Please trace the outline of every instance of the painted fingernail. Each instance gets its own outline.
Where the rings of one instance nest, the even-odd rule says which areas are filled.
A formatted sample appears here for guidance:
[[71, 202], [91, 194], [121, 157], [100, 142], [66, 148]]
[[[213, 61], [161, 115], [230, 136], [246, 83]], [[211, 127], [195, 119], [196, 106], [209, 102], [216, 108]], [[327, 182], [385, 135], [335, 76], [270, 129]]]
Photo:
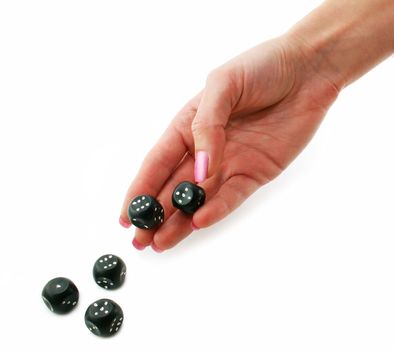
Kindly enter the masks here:
[[138, 250], [142, 250], [141, 251], [145, 249], [145, 246], [143, 245], [134, 238], [132, 242], [133, 246]]
[[192, 221], [191, 226], [193, 231], [199, 230], [199, 229]]
[[208, 170], [208, 164], [209, 160], [208, 157], [208, 153], [205, 151], [200, 151], [196, 153], [195, 160], [195, 167], [194, 171], [195, 177], [195, 181], [198, 183], [202, 182], [206, 179]]
[[121, 216], [119, 219], [119, 224], [125, 228], [129, 228], [131, 225], [131, 223], [127, 221], [125, 221]]
[[153, 241], [151, 244], [151, 248], [157, 253], [162, 253], [163, 251], [163, 250], [157, 247]]

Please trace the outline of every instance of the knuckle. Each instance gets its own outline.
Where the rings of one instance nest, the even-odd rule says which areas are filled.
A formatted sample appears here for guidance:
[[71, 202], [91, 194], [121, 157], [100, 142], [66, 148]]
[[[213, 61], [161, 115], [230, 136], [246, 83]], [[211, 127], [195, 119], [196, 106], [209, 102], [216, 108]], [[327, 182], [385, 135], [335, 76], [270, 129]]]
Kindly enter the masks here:
[[193, 121], [191, 127], [192, 133], [195, 135], [199, 135], [207, 126], [206, 127], [206, 122], [202, 119], [196, 117]]
[[213, 70], [208, 74], [207, 79], [207, 85], [216, 84], [220, 83], [221, 84], [222, 84], [230, 80], [231, 75], [231, 71], [228, 67], [222, 66]]
[[194, 135], [203, 133], [208, 131], [211, 133], [217, 134], [221, 134], [224, 132], [224, 128], [222, 124], [215, 123], [213, 120], [196, 118], [193, 122], [191, 126], [192, 132]]

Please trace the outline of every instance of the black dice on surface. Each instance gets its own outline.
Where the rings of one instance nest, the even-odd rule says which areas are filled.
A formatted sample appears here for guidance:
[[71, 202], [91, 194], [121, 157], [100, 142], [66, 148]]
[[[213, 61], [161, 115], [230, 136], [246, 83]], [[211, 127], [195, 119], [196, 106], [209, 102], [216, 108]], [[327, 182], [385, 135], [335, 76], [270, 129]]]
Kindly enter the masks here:
[[131, 201], [128, 208], [128, 216], [132, 224], [139, 228], [144, 229], [152, 229], [164, 222], [164, 211], [162, 206], [156, 199], [151, 196], [147, 195], [138, 196]]
[[124, 283], [126, 272], [126, 266], [122, 259], [114, 255], [108, 254], [100, 257], [95, 263], [93, 269], [93, 276], [96, 283], [101, 287], [107, 289], [115, 289], [120, 287]]
[[188, 214], [193, 214], [204, 204], [205, 200], [205, 191], [200, 187], [190, 182], [181, 182], [175, 189], [172, 196], [172, 202], [175, 207], [179, 209]]
[[75, 307], [78, 302], [79, 296], [79, 292], [77, 288], [74, 283], [70, 280], [62, 277], [58, 277], [51, 280], [47, 283], [43, 289], [42, 294], [42, 298], [48, 308], [53, 312], [59, 314], [65, 314], [71, 311]]
[[85, 315], [85, 323], [89, 330], [94, 334], [98, 336], [107, 337], [111, 336], [117, 333], [122, 325], [124, 316], [121, 308], [118, 304], [113, 301], [109, 299], [100, 299], [90, 305], [87, 309]]

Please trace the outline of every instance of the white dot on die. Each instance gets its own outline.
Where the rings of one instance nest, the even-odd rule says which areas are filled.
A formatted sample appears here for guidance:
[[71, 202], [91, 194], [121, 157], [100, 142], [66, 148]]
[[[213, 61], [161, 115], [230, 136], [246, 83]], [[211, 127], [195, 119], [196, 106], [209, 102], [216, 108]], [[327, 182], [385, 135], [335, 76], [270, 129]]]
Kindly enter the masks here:
[[178, 200], [179, 203], [182, 203], [182, 200]]
[[144, 204], [148, 207], [149, 205], [149, 203]]
[[185, 193], [182, 193], [182, 197], [185, 197], [186, 196]]
[[58, 284], [57, 283], [56, 288], [61, 288], [61, 286], [62, 285]]
[[187, 188], [185, 188], [185, 190], [187, 193], [189, 189]]
[[178, 191], [177, 190], [176, 195], [179, 195], [181, 193]]

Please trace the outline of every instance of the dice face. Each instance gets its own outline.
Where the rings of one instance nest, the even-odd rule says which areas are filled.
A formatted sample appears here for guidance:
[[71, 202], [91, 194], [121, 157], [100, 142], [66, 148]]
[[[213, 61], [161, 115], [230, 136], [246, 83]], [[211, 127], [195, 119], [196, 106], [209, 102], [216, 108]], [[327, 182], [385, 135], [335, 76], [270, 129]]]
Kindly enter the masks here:
[[47, 283], [43, 289], [42, 294], [42, 298], [47, 307], [53, 312], [59, 314], [65, 314], [71, 311], [75, 307], [78, 302], [79, 298], [79, 292], [77, 288], [74, 283], [70, 280], [66, 278], [62, 277], [58, 277], [51, 280]]
[[118, 304], [113, 301], [109, 299], [100, 299], [91, 304], [87, 309], [85, 315], [85, 323], [89, 330], [94, 334], [98, 336], [104, 337], [108, 337], [113, 335], [117, 333], [122, 325], [124, 316], [121, 308]]
[[179, 209], [188, 214], [193, 214], [204, 204], [205, 200], [205, 191], [200, 187], [190, 182], [181, 182], [175, 189], [172, 196], [172, 202], [175, 207]]
[[94, 265], [93, 270], [93, 276], [96, 283], [102, 288], [110, 290], [119, 288], [123, 284], [125, 280], [126, 272], [126, 266], [123, 260], [117, 256], [112, 254], [106, 254], [97, 259]]
[[128, 216], [132, 224], [139, 228], [144, 229], [152, 229], [164, 222], [164, 210], [160, 203], [156, 199], [151, 196], [147, 195], [140, 195], [133, 199], [130, 203], [128, 209]]

